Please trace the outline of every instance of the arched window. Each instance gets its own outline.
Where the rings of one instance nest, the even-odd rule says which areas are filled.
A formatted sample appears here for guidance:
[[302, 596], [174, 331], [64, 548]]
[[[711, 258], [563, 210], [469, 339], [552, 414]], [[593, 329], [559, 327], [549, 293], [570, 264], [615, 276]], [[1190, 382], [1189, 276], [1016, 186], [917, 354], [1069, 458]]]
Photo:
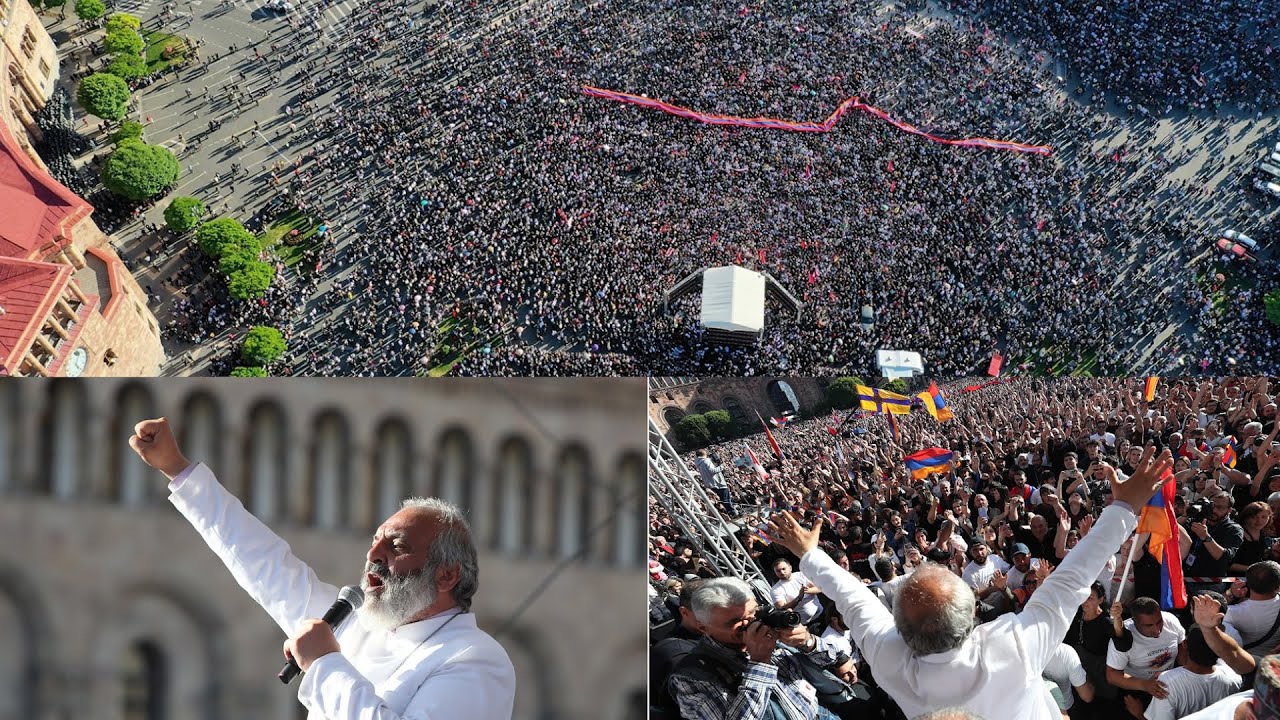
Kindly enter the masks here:
[[690, 412], [697, 414], [702, 414], [716, 410], [707, 400], [699, 400], [690, 407]]
[[248, 486], [245, 493], [248, 509], [266, 523], [275, 518], [279, 510], [280, 491], [286, 478], [287, 466], [288, 441], [284, 413], [277, 404], [268, 401], [259, 404], [250, 411], [249, 432], [246, 439], [247, 447], [246, 453]]
[[44, 490], [57, 497], [67, 499], [75, 497], [80, 489], [80, 475], [82, 466], [82, 436], [84, 432], [85, 412], [84, 385], [74, 380], [57, 379], [50, 381], [48, 404], [42, 429], [43, 457], [43, 468], [47, 468], [47, 474], [41, 474], [44, 478]]
[[437, 497], [467, 509], [467, 487], [472, 477], [474, 462], [471, 443], [465, 431], [459, 428], [454, 428], [447, 431], [441, 436], [437, 446], [435, 465], [434, 490]]
[[556, 519], [556, 553], [561, 558], [568, 558], [586, 547], [593, 518], [591, 510], [592, 480], [589, 459], [585, 451], [579, 447], [573, 447], [562, 452], [557, 467], [555, 487]]
[[188, 398], [183, 408], [182, 437], [182, 447], [188, 458], [195, 462], [204, 462], [217, 470], [222, 459], [222, 425], [220, 404], [206, 392], [196, 392]]
[[405, 422], [398, 419], [391, 419], [382, 423], [377, 432], [375, 457], [376, 517], [375, 522], [379, 524], [399, 509], [403, 500], [408, 496], [413, 468], [413, 453], [411, 433]]
[[[115, 459], [110, 485], [112, 489], [111, 499], [128, 506], [137, 507], [146, 504], [151, 493], [149, 489], [155, 484], [149, 467], [138, 457], [134, 451], [122, 442], [116, 442], [111, 449]], [[137, 383], [129, 383], [121, 388], [116, 397], [112, 438], [127, 438], [132, 436], [134, 427], [140, 420], [155, 417], [153, 398], [145, 385]]]
[[685, 416], [685, 412], [679, 408], [674, 406], [668, 406], [662, 410], [662, 416], [668, 427], [673, 427]]
[[724, 408], [730, 415], [739, 430], [750, 427], [748, 416], [738, 400], [732, 396], [727, 396], [722, 399], [722, 404]]
[[614, 537], [611, 560], [614, 565], [621, 567], [638, 567], [643, 559], [642, 549], [645, 545], [645, 531], [639, 510], [645, 504], [646, 465], [642, 455], [629, 453], [620, 460], [612, 493], [611, 508], [616, 508], [615, 513]]
[[19, 384], [11, 381], [0, 382], [0, 494], [9, 491], [16, 483], [16, 469], [19, 459], [18, 453], [20, 430], [19, 419]]
[[350, 455], [346, 420], [337, 412], [332, 410], [322, 413], [316, 420], [312, 432], [313, 443], [311, 451], [312, 465], [310, 476], [315, 484], [313, 497], [315, 498], [313, 525], [323, 529], [335, 529], [345, 526], [349, 496], [346, 490], [350, 475]]
[[123, 703], [121, 715], [123, 720], [161, 720], [164, 716], [166, 685], [165, 669], [163, 653], [158, 646], [150, 641], [136, 641], [127, 648], [122, 659], [122, 697]]
[[534, 535], [534, 510], [532, 478], [533, 469], [531, 453], [528, 443], [521, 437], [512, 437], [505, 441], [501, 446], [495, 481], [496, 510], [493, 514], [496, 526], [496, 547], [504, 553], [517, 553], [532, 547]]

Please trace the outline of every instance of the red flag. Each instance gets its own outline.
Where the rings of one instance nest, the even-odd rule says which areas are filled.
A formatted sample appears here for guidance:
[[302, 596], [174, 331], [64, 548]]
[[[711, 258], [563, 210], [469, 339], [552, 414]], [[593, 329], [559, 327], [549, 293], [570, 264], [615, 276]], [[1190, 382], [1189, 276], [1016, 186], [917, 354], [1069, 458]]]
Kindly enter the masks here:
[[743, 256], [740, 249], [736, 251], [736, 259], [735, 264], [742, 265], [743, 261]]
[[775, 454], [778, 458], [780, 463], [785, 461], [785, 457], [781, 449], [768, 426], [757, 411], [757, 415], [761, 422], [761, 423], [771, 447]]
[[890, 160], [887, 164], [887, 170], [890, 174], [894, 172], [894, 164], [892, 160]]
[[987, 371], [988, 375], [995, 377], [999, 376], [1003, 362], [1003, 356], [998, 352], [994, 352]]
[[761, 248], [757, 250], [757, 254], [759, 262], [762, 265], [766, 264], [766, 258], [765, 249]]
[[710, 242], [712, 243], [716, 243], [718, 238], [718, 231], [713, 231], [710, 238]]
[[816, 267], [808, 274], [808, 284], [812, 285], [816, 283], [819, 277], [817, 268]]

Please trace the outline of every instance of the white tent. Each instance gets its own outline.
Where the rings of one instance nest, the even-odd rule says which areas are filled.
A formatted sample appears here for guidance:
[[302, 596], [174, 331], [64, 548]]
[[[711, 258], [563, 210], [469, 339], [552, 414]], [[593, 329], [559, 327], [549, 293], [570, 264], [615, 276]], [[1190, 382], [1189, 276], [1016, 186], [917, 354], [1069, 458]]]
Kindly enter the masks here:
[[877, 364], [882, 374], [886, 377], [892, 379], [902, 377], [910, 377], [923, 374], [923, 362], [919, 353], [908, 351], [899, 351], [880, 349], [877, 353]]
[[706, 269], [702, 278], [701, 324], [708, 329], [744, 333], [760, 333], [764, 326], [766, 280], [764, 275], [736, 266], [726, 266]]

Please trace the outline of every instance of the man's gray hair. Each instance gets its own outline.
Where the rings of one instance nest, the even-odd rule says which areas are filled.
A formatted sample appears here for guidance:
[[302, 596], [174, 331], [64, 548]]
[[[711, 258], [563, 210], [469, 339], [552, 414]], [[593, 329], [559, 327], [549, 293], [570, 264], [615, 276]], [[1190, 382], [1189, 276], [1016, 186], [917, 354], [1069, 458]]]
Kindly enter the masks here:
[[452, 591], [452, 598], [463, 611], [469, 611], [472, 599], [478, 588], [478, 559], [469, 524], [462, 510], [449, 502], [436, 498], [411, 497], [403, 501], [402, 508], [421, 510], [431, 513], [438, 523], [438, 530], [422, 572], [434, 581], [435, 572], [442, 567], [457, 566], [460, 578]]
[[1243, 434], [1249, 434], [1251, 430], [1253, 434], [1262, 434], [1263, 424], [1258, 421], [1252, 421], [1245, 424], [1242, 430]]
[[[917, 655], [927, 655], [945, 652], [960, 647], [969, 636], [975, 624], [976, 598], [967, 584], [946, 567], [926, 563], [914, 571], [899, 588], [893, 612], [896, 627], [905, 644]], [[936, 589], [923, 589], [926, 583], [939, 585], [946, 595], [940, 603]]]
[[711, 610], [718, 608], [733, 607], [743, 605], [754, 598], [750, 586], [744, 581], [737, 578], [723, 577], [708, 579], [700, 582], [692, 592], [689, 599], [689, 608], [699, 622], [705, 624], [711, 622]]
[[962, 708], [947, 708], [928, 712], [914, 718], [913, 720], [982, 720], [984, 719], [969, 710]]

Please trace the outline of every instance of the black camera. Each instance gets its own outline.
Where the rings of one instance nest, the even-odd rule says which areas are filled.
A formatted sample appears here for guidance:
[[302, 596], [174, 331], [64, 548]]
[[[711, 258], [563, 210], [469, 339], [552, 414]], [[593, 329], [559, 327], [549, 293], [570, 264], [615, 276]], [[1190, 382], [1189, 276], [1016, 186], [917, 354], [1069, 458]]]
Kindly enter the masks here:
[[802, 622], [799, 613], [794, 610], [783, 609], [770, 605], [760, 605], [756, 613], [756, 620], [768, 627], [775, 629], [781, 629], [799, 626]]
[[1212, 503], [1209, 499], [1201, 498], [1187, 506], [1186, 513], [1187, 519], [1192, 522], [1204, 522], [1209, 518], [1212, 507]]

